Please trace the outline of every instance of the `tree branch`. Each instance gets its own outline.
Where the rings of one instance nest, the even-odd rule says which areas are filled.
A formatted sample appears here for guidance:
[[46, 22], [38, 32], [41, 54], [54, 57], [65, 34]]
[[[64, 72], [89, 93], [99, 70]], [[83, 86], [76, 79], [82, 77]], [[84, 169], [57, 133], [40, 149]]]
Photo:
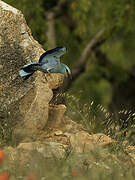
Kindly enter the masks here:
[[99, 31], [86, 46], [83, 51], [82, 54], [77, 62], [76, 66], [75, 67], [72, 71], [73, 80], [77, 78], [83, 71], [84, 73], [86, 63], [87, 63], [88, 58], [90, 55], [92, 51], [95, 47], [100, 45], [102, 43], [98, 43], [101, 42], [99, 41], [103, 42], [103, 40], [101, 41], [101, 39], [104, 34], [104, 29], [103, 29]]
[[56, 4], [58, 5], [51, 9], [51, 12], [52, 10], [55, 14], [56, 17], [59, 13], [60, 15], [60, 12], [63, 6], [67, 1], [68, 0], [60, 0], [58, 4]]
[[63, 6], [67, 1], [68, 0], [60, 0], [56, 6], [52, 8], [51, 8], [46, 12], [45, 13], [45, 17], [48, 13], [52, 12], [53, 13], [55, 17], [60, 14]]
[[55, 30], [55, 22], [54, 13], [50, 11], [51, 12], [46, 13], [47, 25], [48, 29], [47, 27], [46, 37], [47, 36], [48, 47], [51, 48], [55, 48], [56, 47], [56, 43]]
[[55, 27], [55, 17], [60, 14], [63, 6], [66, 2], [68, 0], [61, 0], [56, 6], [50, 9], [48, 9], [50, 10], [44, 13], [47, 20], [47, 25], [48, 29], [46, 34], [47, 38], [48, 46], [49, 48], [53, 48], [56, 47], [56, 42]]

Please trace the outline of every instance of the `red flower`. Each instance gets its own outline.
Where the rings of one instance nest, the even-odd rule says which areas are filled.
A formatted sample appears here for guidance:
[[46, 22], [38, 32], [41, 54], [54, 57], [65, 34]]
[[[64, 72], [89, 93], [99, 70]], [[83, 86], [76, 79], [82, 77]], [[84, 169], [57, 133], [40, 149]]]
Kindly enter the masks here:
[[36, 175], [34, 174], [32, 174], [26, 177], [28, 178], [25, 180], [38, 180]]
[[78, 171], [77, 170], [73, 170], [71, 173], [72, 176], [77, 176], [78, 175]]
[[0, 150], [0, 163], [2, 163], [5, 159], [5, 155], [3, 151], [4, 150]]
[[3, 172], [0, 176], [0, 180], [9, 180], [9, 175], [7, 171]]

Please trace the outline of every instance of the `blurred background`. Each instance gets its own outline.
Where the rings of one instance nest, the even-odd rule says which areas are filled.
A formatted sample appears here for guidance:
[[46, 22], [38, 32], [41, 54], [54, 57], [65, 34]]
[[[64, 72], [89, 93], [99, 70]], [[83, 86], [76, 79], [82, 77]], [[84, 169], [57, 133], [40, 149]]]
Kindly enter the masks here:
[[102, 0], [103, 1], [95, 0], [19, 0], [3, 0], [7, 3], [21, 10], [23, 13], [35, 39], [43, 46], [45, 50], [53, 48], [57, 46], [65, 46], [68, 50], [67, 54], [63, 56], [61, 61], [68, 65], [71, 69], [73, 74], [73, 80], [67, 86], [67, 91], [79, 99], [79, 103], [86, 104], [92, 101], [96, 104], [100, 104], [112, 111], [118, 111], [122, 109], [130, 109], [135, 110], [134, 104], [135, 100], [135, 20], [135, 0], [108, 0], [110, 1]]

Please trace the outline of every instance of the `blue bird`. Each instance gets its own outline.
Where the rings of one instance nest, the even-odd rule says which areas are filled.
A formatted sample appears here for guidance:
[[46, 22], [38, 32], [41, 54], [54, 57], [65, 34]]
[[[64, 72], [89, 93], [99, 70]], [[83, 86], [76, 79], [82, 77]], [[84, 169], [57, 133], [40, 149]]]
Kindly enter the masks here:
[[38, 70], [43, 72], [46, 73], [60, 73], [65, 75], [71, 78], [71, 72], [68, 66], [64, 64], [60, 63], [60, 57], [66, 53], [66, 48], [64, 47], [58, 47], [47, 51], [40, 56], [39, 61], [40, 62], [31, 62], [23, 66], [19, 72], [19, 74], [20, 76], [25, 78], [25, 80], [29, 78], [34, 72]]

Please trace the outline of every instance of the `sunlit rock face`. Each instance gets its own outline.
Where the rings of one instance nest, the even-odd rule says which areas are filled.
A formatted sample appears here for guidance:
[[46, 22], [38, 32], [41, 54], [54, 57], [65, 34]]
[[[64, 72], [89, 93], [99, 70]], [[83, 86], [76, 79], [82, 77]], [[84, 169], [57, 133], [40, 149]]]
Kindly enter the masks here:
[[46, 77], [40, 72], [36, 72], [32, 77], [25, 81], [19, 76], [18, 72], [21, 67], [25, 64], [31, 61], [38, 61], [39, 57], [44, 51], [40, 44], [36, 41], [34, 39], [31, 34], [31, 31], [27, 25], [24, 17], [22, 13], [18, 10], [7, 4], [0, 0], [0, 108], [0, 116], [3, 120], [10, 116], [13, 122], [14, 127], [13, 132], [13, 139], [18, 139], [19, 142], [21, 138], [28, 137], [34, 134], [39, 130], [42, 130], [45, 126], [48, 120], [49, 108], [49, 103], [53, 95], [51, 88], [52, 89], [56, 88], [62, 85], [63, 80], [63, 76], [54, 74]]

